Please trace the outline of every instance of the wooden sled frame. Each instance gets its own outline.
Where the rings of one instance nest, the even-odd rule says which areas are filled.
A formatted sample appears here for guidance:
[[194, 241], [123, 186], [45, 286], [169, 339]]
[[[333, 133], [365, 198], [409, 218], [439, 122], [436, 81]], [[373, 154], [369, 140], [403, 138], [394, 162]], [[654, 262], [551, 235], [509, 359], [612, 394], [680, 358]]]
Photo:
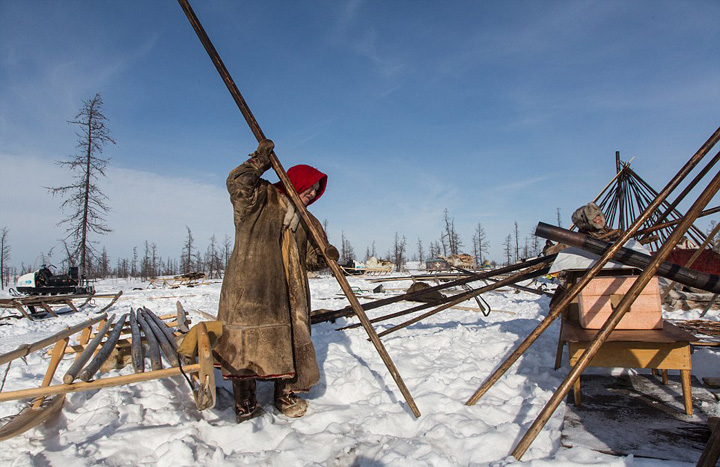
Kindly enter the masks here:
[[[40, 387], [6, 392], [0, 392], [0, 402], [32, 398], [31, 404], [0, 428], [0, 441], [14, 437], [42, 423], [61, 410], [67, 393], [85, 391], [170, 377], [183, 374], [191, 383], [193, 395], [198, 411], [214, 407], [216, 399], [216, 389], [210, 337], [206, 325], [202, 322], [192, 328], [188, 334], [193, 334], [198, 343], [193, 347], [192, 355], [182, 357], [185, 364], [169, 368], [107, 378], [63, 384], [50, 385], [63, 356], [67, 353], [70, 337], [80, 332], [79, 344], [83, 349], [88, 346], [93, 326], [98, 323], [97, 330], [109, 328], [108, 315], [104, 314], [34, 343], [22, 345], [15, 350], [0, 356], [0, 364], [7, 363], [54, 344], [49, 365]], [[123, 329], [124, 318], [117, 325], [119, 334]], [[77, 352], [76, 360], [83, 354]]]
[[[41, 316], [34, 315], [36, 307], [40, 307], [52, 317], [58, 317], [58, 315], [52, 306], [68, 306], [73, 312], [77, 312], [92, 300], [98, 298], [111, 298], [111, 302], [101, 309], [98, 313], [103, 313], [116, 303], [122, 294], [122, 290], [115, 294], [86, 294], [64, 295], [36, 295], [6, 299], [0, 299], [0, 308], [15, 309], [20, 312], [22, 316], [32, 321]], [[72, 300], [81, 300], [85, 300], [77, 306]]]
[[173, 289], [182, 286], [191, 287], [204, 284], [207, 276], [203, 273], [197, 273], [195, 274], [191, 274], [171, 277], [149, 278], [149, 283], [148, 288], [169, 288]]

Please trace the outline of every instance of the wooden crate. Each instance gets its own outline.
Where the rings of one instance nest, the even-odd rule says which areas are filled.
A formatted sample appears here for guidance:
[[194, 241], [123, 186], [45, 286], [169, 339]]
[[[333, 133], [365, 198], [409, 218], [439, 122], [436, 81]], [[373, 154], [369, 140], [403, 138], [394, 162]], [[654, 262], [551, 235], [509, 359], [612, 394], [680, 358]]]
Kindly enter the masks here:
[[[587, 329], [600, 329], [614, 309], [634, 283], [636, 276], [627, 276], [623, 277], [596, 277], [579, 293], [578, 300], [580, 325]], [[659, 329], [663, 328], [660, 293], [658, 280], [655, 276], [646, 286], [615, 329]]]

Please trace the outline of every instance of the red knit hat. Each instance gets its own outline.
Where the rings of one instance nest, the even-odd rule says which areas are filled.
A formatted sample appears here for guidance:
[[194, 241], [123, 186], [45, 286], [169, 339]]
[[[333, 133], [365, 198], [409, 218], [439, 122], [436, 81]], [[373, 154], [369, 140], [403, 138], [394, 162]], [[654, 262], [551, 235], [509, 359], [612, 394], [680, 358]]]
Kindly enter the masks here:
[[[318, 200], [324, 192], [327, 184], [327, 175], [323, 173], [311, 166], [302, 164], [294, 166], [287, 170], [287, 175], [298, 194], [312, 187], [315, 183], [319, 182], [319, 187], [314, 198], [310, 202], [308, 206]], [[280, 181], [274, 184], [281, 192], [286, 194], [284, 187]]]

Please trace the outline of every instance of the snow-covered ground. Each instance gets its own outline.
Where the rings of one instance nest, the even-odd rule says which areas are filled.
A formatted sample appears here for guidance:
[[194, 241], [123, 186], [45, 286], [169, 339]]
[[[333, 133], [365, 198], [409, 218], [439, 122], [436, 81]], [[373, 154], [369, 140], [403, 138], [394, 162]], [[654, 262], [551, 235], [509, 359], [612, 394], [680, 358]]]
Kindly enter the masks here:
[[[336, 328], [356, 321], [349, 318], [313, 326], [313, 336], [322, 373], [320, 383], [309, 393], [310, 409], [302, 419], [286, 419], [272, 407], [270, 383], [259, 383], [259, 399], [266, 412], [262, 417], [237, 425], [228, 392], [219, 390], [216, 408], [198, 413], [186, 381], [178, 377], [68, 395], [61, 415], [41, 426], [0, 444], [0, 466], [158, 465], [162, 466], [207, 465], [339, 466], [572, 465], [686, 466], [692, 464], [605, 455], [583, 447], [563, 448], [560, 442], [565, 405], [561, 404], [520, 462], [509, 455], [567, 373], [567, 357], [561, 370], [553, 370], [559, 325], [555, 323], [474, 407], [464, 403], [505, 357], [533, 330], [548, 311], [549, 297], [504, 289], [482, 295], [494, 310], [488, 317], [467, 309], [450, 309], [381, 339], [423, 415], [416, 419], [362, 328], [336, 332]], [[179, 299], [194, 322], [204, 320], [197, 310], [215, 314], [221, 285], [217, 282], [186, 289], [148, 289], [146, 283], [111, 280], [98, 283], [98, 292], [125, 292], [110, 312], [118, 315], [142, 305], [160, 314], [174, 313]], [[100, 300], [82, 311], [42, 320], [0, 319], [0, 354], [85, 320], [108, 302]], [[42, 351], [13, 362], [8, 370], [3, 391], [39, 386], [50, 358]], [[339, 309], [347, 304], [334, 277], [311, 278], [313, 309]], [[379, 284], [365, 278], [349, 277], [350, 285], [375, 298], [398, 294], [411, 285], [411, 281], [385, 282], [383, 294], [370, 292]], [[694, 376], [718, 376], [719, 352], [701, 349], [692, 356]], [[0, 417], [16, 414], [23, 406], [23, 401], [0, 403]], [[410, 307], [406, 301], [368, 312], [371, 318]], [[66, 357], [56, 374], [56, 385], [73, 360]], [[673, 318], [698, 318], [699, 310], [673, 313]], [[375, 325], [378, 332], [404, 320], [398, 318]], [[109, 375], [131, 374], [129, 367]], [[218, 385], [230, 390], [230, 386], [218, 378]]]

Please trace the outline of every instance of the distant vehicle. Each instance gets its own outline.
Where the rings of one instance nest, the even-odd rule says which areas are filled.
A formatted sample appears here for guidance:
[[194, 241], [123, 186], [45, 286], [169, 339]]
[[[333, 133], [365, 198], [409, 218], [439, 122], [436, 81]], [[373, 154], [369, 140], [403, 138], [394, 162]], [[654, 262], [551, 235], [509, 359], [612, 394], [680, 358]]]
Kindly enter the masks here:
[[23, 275], [18, 279], [16, 290], [18, 294], [39, 295], [80, 294], [94, 293], [94, 289], [87, 281], [84, 276], [79, 278], [78, 267], [73, 266], [69, 268], [67, 274], [54, 274], [52, 270], [56, 267], [48, 263], [42, 255], [36, 260], [36, 264], [35, 271]]

